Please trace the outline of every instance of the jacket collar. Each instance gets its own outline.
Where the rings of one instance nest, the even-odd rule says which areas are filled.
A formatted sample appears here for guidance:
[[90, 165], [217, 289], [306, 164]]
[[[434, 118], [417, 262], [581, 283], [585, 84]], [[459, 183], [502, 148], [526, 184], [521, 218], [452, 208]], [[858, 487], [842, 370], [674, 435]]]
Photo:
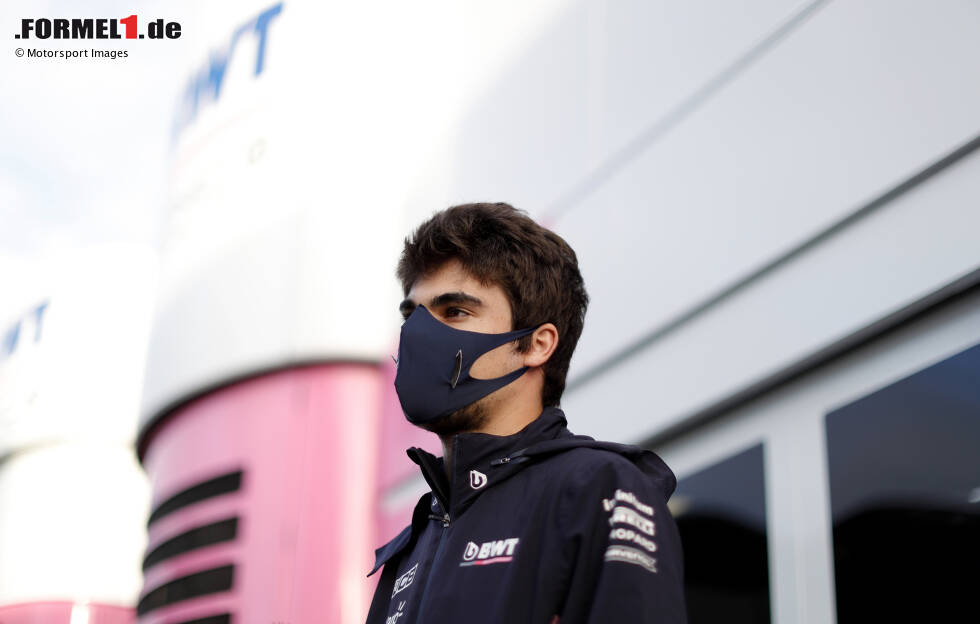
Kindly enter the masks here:
[[573, 436], [566, 427], [567, 422], [562, 410], [556, 407], [546, 407], [540, 416], [517, 433], [507, 436], [499, 436], [483, 433], [465, 433], [454, 435], [452, 448], [453, 456], [451, 477], [447, 479], [442, 458], [436, 458], [422, 449], [412, 448], [407, 451], [410, 458], [418, 464], [442, 511], [448, 513], [452, 519], [463, 513], [479, 495], [523, 469], [523, 461], [509, 461], [510, 455], [533, 444]]
[[[410, 526], [388, 543], [376, 551], [377, 558], [373, 573], [383, 564], [409, 546], [432, 520], [444, 519], [444, 514], [448, 512], [452, 522], [484, 491], [502, 482], [535, 461], [575, 448], [586, 447], [616, 453], [630, 460], [654, 482], [668, 500], [676, 485], [676, 479], [671, 471], [654, 452], [635, 446], [597, 441], [587, 436], [575, 436], [567, 429], [564, 413], [557, 407], [547, 407], [538, 418], [522, 430], [510, 436], [497, 436], [475, 433], [459, 434], [454, 437], [454, 466], [452, 479], [447, 479], [443, 466], [443, 460], [417, 448], [408, 449], [409, 457], [419, 465], [426, 480], [432, 489], [432, 496], [426, 494], [417, 503]], [[473, 473], [478, 472], [486, 478], [485, 483]]]

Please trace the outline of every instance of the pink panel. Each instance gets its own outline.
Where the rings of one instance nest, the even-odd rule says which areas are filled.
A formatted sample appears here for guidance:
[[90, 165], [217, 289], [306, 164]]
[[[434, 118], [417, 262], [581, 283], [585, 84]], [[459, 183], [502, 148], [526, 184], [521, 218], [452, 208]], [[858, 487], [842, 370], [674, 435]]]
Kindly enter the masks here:
[[[383, 367], [384, 378], [383, 399], [381, 420], [379, 468], [380, 472], [378, 496], [380, 501], [395, 488], [419, 477], [419, 468], [406, 456], [405, 449], [414, 446], [421, 447], [437, 455], [442, 455], [441, 445], [437, 436], [411, 424], [405, 419], [394, 388], [395, 366], [390, 359]], [[396, 507], [390, 504], [378, 506], [377, 527], [380, 544], [386, 542], [403, 529], [408, 523], [417, 500], [409, 497]]]
[[405, 418], [394, 388], [395, 366], [390, 359], [383, 364], [384, 386], [384, 394], [381, 420], [380, 471], [379, 485], [384, 490], [418, 474], [418, 467], [407, 457], [405, 450], [413, 446], [421, 447], [437, 455], [442, 455], [441, 445], [437, 436], [409, 423]]
[[135, 609], [128, 607], [116, 606], [93, 603], [76, 604], [71, 602], [57, 602], [35, 602], [4, 606], [0, 606], [0, 624], [70, 624], [73, 609], [77, 607], [80, 612], [87, 611], [87, 624], [132, 624], [136, 622]]
[[386, 543], [396, 536], [407, 526], [410, 521], [417, 499], [413, 500], [407, 501], [401, 506], [380, 510], [377, 522], [377, 528], [379, 540], [379, 545]]
[[378, 422], [381, 411], [383, 377], [377, 366], [336, 364], [291, 369], [237, 383], [192, 402], [166, 420], [149, 441], [143, 462], [153, 487], [153, 507], [187, 487], [236, 470], [243, 471], [241, 490], [186, 506], [154, 522], [149, 529], [150, 548], [192, 528], [232, 516], [240, 518], [236, 540], [193, 550], [152, 565], [144, 574], [144, 595], [162, 584], [182, 576], [224, 564], [234, 565], [232, 590], [184, 601], [151, 611], [140, 618], [141, 624], [171, 623], [224, 612], [232, 613], [234, 622], [363, 622], [375, 579], [366, 580], [376, 545], [376, 517]]

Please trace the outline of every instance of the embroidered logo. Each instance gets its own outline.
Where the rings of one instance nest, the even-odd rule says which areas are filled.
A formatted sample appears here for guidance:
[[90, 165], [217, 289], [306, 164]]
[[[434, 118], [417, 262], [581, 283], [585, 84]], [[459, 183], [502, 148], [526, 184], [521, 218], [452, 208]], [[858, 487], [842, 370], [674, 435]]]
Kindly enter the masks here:
[[656, 563], [656, 559], [637, 549], [625, 546], [610, 546], [606, 551], [604, 557], [605, 561], [618, 561], [638, 565], [653, 573], [657, 573]]
[[654, 541], [633, 530], [617, 527], [610, 532], [609, 539], [622, 541], [631, 542], [640, 546], [651, 552], [656, 552], [657, 546]]
[[519, 542], [519, 538], [508, 538], [508, 539], [488, 541], [478, 545], [473, 542], [468, 542], [463, 553], [463, 560], [460, 564], [461, 567], [476, 565], [487, 565], [499, 563], [507, 563], [513, 560], [515, 550]]
[[618, 506], [612, 510], [612, 514], [609, 520], [609, 525], [624, 524], [628, 524], [651, 536], [655, 535], [655, 526], [653, 521], [632, 509], [626, 507]]
[[469, 474], [470, 474], [470, 485], [475, 491], [483, 487], [487, 484], [487, 477], [485, 474], [475, 470], [471, 470]]
[[650, 506], [643, 503], [631, 492], [624, 491], [618, 488], [614, 493], [614, 497], [609, 499], [603, 499], [603, 507], [607, 512], [612, 511], [618, 502], [625, 502], [633, 505], [636, 509], [645, 514], [650, 516], [654, 516], [654, 509]]
[[603, 510], [609, 514], [608, 521], [611, 527], [609, 538], [610, 543], [604, 555], [604, 560], [626, 563], [639, 566], [652, 573], [657, 573], [657, 559], [650, 554], [657, 552], [658, 548], [654, 538], [656, 531], [653, 507], [642, 502], [634, 493], [617, 489], [611, 498], [606, 498], [601, 501]]
[[401, 601], [398, 605], [396, 613], [385, 620], [386, 624], [397, 624], [399, 618], [406, 614], [403, 611], [407, 601]]
[[418, 565], [417, 563], [407, 571], [396, 579], [391, 596], [392, 598], [397, 594], [411, 585], [414, 580]]

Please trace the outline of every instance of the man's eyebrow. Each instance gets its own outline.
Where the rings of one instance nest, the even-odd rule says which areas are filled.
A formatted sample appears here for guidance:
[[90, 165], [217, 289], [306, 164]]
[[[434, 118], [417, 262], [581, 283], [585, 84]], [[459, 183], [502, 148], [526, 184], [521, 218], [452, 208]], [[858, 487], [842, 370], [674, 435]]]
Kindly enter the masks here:
[[455, 292], [444, 293], [432, 298], [429, 304], [429, 308], [435, 308], [439, 306], [450, 304], [468, 304], [474, 306], [482, 306], [483, 302], [479, 298], [464, 292], [459, 291]]
[[[472, 306], [483, 306], [482, 300], [470, 294], [460, 291], [458, 292], [449, 292], [433, 297], [427, 305], [431, 309], [444, 305], [453, 304], [468, 304]], [[406, 298], [400, 303], [399, 308], [400, 313], [404, 316], [408, 316], [416, 308], [416, 303], [410, 299]]]

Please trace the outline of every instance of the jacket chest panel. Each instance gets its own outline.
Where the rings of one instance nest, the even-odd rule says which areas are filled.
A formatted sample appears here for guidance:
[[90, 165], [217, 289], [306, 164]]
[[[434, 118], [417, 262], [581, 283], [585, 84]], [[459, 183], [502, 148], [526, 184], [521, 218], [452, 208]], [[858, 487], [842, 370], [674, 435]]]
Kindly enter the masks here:
[[557, 491], [519, 476], [483, 494], [461, 515], [445, 527], [438, 521], [430, 521], [409, 556], [402, 557], [388, 611], [388, 622], [395, 624], [418, 622], [497, 621], [516, 604], [529, 600], [528, 591], [553, 594], [563, 575], [561, 540], [557, 532], [555, 506], [557, 502]]

